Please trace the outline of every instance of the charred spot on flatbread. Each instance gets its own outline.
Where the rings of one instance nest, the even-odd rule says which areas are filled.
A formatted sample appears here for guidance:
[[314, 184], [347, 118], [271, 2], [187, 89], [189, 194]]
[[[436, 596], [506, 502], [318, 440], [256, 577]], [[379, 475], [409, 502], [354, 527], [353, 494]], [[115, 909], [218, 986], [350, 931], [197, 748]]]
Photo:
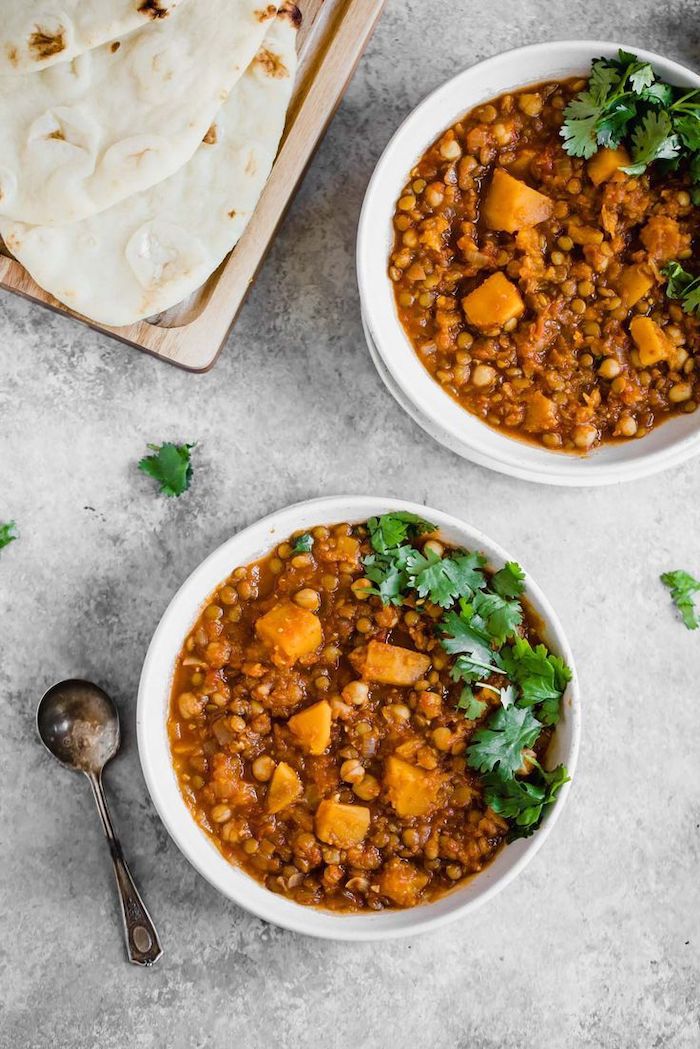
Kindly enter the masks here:
[[214, 144], [218, 141], [217, 128], [215, 123], [210, 126], [210, 127], [203, 138], [202, 143], [210, 145]]
[[297, 6], [289, 0], [285, 0], [279, 9], [278, 13], [278, 17], [288, 19], [293, 26], [298, 29], [302, 23], [302, 16], [301, 12]]
[[282, 79], [289, 76], [289, 72], [280, 56], [266, 48], [261, 48], [256, 55], [254, 62], [261, 67], [263, 71], [266, 75], [276, 79]]
[[254, 16], [258, 21], [262, 23], [271, 19], [277, 14], [277, 8], [275, 4], [270, 3], [267, 6], [255, 11]]
[[112, 53], [116, 53], [114, 52], [118, 51], [121, 46], [121, 42], [119, 41], [114, 41], [111, 45], [110, 49]]
[[29, 49], [36, 61], [51, 57], [64, 51], [66, 47], [65, 36], [65, 30], [62, 26], [54, 32], [50, 32], [36, 24], [34, 31], [30, 35], [28, 41]]
[[162, 6], [159, 0], [143, 0], [138, 9], [140, 13], [154, 20], [167, 17], [170, 13], [168, 9]]

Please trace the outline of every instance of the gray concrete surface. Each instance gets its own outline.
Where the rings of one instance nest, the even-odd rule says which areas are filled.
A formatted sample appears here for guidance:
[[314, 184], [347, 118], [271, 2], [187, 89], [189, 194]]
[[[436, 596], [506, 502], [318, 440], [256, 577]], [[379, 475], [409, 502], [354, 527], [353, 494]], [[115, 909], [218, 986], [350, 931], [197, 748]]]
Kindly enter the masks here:
[[[22, 539], [0, 554], [0, 1049], [297, 1049], [390, 1049], [401, 1046], [441, 1049], [609, 1049], [696, 1049], [700, 1043], [700, 706], [700, 640], [676, 622], [657, 575], [668, 567], [700, 570], [697, 462], [649, 481], [607, 490], [570, 491], [539, 488], [486, 472], [437, 447], [398, 409], [376, 376], [363, 343], [353, 271], [353, 241], [362, 194], [374, 162], [394, 127], [423, 95], [457, 69], [505, 48], [542, 39], [597, 36], [647, 46], [697, 66], [700, 57], [699, 2], [684, 0], [503, 0], [487, 6], [466, 0], [389, 0], [386, 13], [218, 366], [207, 376], [186, 375], [8, 295], [0, 296], [0, 519], [16, 518]], [[524, 559], [559, 608], [577, 655], [584, 691], [584, 742], [576, 787], [558, 829], [523, 877], [477, 915], [434, 935], [382, 945], [347, 945], [312, 941], [263, 924], [220, 898], [181, 857], [154, 813], [141, 776], [134, 737], [134, 699], [143, 655], [158, 618], [180, 581], [217, 543], [266, 512], [301, 498], [342, 491], [385, 493], [425, 501], [466, 517]], [[50, 681], [73, 674], [92, 676], [110, 689], [123, 710], [124, 748], [105, 778], [125, 848], [162, 934], [165, 954], [155, 971], [138, 971], [125, 963], [108, 860], [86, 785], [54, 766], [34, 740], [36, 700]], [[193, 490], [179, 501], [165, 501], [135, 468], [147, 441], [197, 440]]]

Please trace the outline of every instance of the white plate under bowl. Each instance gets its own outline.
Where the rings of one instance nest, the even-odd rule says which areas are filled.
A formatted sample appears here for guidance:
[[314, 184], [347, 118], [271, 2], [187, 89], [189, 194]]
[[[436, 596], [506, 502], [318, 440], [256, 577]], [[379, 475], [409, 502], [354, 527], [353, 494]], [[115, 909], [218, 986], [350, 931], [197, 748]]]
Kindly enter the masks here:
[[[488, 900], [518, 875], [546, 841], [570, 793], [566, 784], [533, 837], [515, 842], [501, 849], [484, 871], [440, 900], [411, 909], [349, 915], [303, 906], [272, 892], [226, 860], [206, 834], [196, 824], [180, 792], [172, 763], [166, 725], [174, 668], [182, 645], [208, 598], [234, 568], [258, 559], [296, 530], [345, 521], [362, 522], [374, 515], [404, 508], [422, 515], [435, 523], [447, 541], [481, 551], [495, 568], [516, 557], [520, 562], [519, 550], [509, 554], [473, 527], [450, 515], [418, 504], [370, 496], [339, 496], [306, 501], [272, 514], [229, 539], [196, 568], [174, 596], [155, 631], [142, 670], [137, 703], [137, 738], [143, 773], [155, 807], [172, 838], [193, 866], [222, 894], [267, 921], [308, 935], [339, 940], [376, 940], [419, 933], [440, 926], [470, 912]], [[562, 717], [547, 755], [552, 764], [565, 763], [573, 776], [576, 765], [580, 732], [580, 710], [578, 684], [571, 651], [558, 617], [535, 581], [527, 574], [527, 597], [545, 624], [544, 639], [575, 671], [562, 701]]]
[[378, 163], [368, 187], [360, 218], [357, 246], [357, 272], [363, 315], [374, 345], [396, 386], [417, 411], [414, 417], [427, 430], [450, 435], [449, 446], [468, 459], [498, 471], [535, 482], [573, 486], [605, 485], [640, 478], [679, 464], [700, 453], [700, 412], [675, 417], [640, 439], [605, 445], [584, 457], [558, 453], [507, 436], [481, 422], [446, 393], [421, 364], [398, 319], [392, 285], [386, 269], [393, 242], [393, 219], [396, 203], [411, 168], [441, 132], [474, 107], [505, 92], [549, 79], [589, 74], [593, 58], [615, 55], [619, 46], [650, 62], [663, 79], [681, 86], [700, 88], [699, 75], [664, 57], [628, 44], [588, 41], [558, 41], [521, 48], [501, 54], [465, 70], [433, 92], [407, 118], [390, 141]]

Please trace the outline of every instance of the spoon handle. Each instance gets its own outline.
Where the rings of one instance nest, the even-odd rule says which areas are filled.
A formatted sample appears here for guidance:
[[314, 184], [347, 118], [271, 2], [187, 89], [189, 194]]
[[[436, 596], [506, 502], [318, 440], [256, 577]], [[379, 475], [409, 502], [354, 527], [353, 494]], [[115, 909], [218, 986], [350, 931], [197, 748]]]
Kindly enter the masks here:
[[121, 845], [115, 833], [108, 809], [100, 774], [87, 773], [111, 853], [121, 908], [128, 957], [130, 962], [137, 965], [150, 966], [162, 956], [162, 950], [154, 925], [135, 885], [123, 855]]

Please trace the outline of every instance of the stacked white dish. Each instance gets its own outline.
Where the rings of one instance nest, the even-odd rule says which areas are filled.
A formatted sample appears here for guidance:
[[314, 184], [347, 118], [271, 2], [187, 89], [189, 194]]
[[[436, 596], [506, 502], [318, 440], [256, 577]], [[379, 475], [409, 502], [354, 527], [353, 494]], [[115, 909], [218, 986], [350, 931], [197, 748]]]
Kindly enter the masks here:
[[664, 80], [693, 88], [700, 88], [700, 77], [683, 66], [648, 51], [608, 42], [559, 41], [530, 46], [501, 54], [460, 73], [425, 99], [405, 120], [387, 146], [376, 167], [366, 193], [358, 231], [357, 268], [364, 328], [370, 353], [385, 384], [401, 406], [432, 437], [465, 458], [492, 469], [530, 481], [569, 486], [605, 485], [640, 478], [679, 464], [700, 453], [700, 413], [676, 416], [639, 440], [605, 445], [585, 457], [551, 451], [513, 438], [481, 422], [448, 395], [421, 364], [399, 320], [387, 269], [393, 238], [392, 214], [409, 170], [439, 134], [476, 105], [511, 90], [547, 80], [587, 74], [595, 57], [615, 55], [620, 46], [651, 63]]

